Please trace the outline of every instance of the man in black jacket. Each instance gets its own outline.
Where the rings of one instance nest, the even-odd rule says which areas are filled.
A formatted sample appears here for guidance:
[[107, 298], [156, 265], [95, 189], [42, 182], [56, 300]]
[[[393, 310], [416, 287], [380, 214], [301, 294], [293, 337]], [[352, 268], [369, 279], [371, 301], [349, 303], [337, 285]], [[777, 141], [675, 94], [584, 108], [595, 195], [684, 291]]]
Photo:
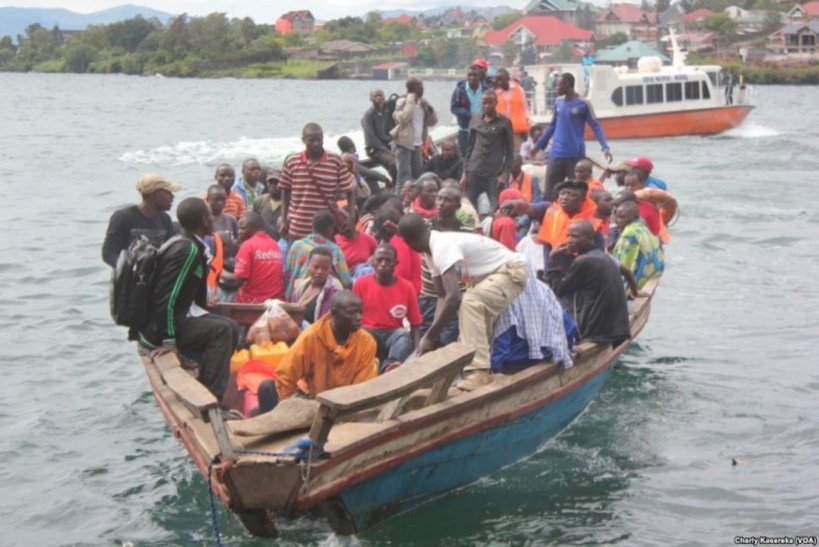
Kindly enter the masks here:
[[382, 89], [374, 89], [369, 93], [372, 107], [366, 111], [361, 120], [365, 141], [365, 151], [370, 159], [387, 169], [393, 181], [396, 181], [396, 162], [395, 155], [391, 149], [391, 138], [386, 129], [383, 108], [385, 98]]
[[206, 311], [208, 262], [202, 238], [212, 231], [212, 220], [206, 202], [199, 198], [187, 198], [180, 203], [177, 209], [177, 216], [182, 232], [164, 244], [158, 253], [151, 307], [151, 318], [138, 337], [140, 344], [151, 350], [154, 357], [171, 352], [204, 353], [204, 362], [200, 363], [199, 381], [221, 400], [227, 385], [231, 356], [235, 348], [237, 326], [233, 321], [225, 317], [210, 314]]

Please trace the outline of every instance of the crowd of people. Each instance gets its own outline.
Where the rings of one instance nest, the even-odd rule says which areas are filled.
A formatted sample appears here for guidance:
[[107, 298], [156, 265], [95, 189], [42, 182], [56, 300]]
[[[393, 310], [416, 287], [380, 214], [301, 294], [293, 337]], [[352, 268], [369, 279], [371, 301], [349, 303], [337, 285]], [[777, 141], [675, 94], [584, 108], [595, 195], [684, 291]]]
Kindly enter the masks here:
[[[214, 311], [224, 302], [259, 304], [274, 298], [301, 306], [307, 325], [280, 364], [275, 384], [278, 400], [294, 396], [311, 397], [324, 390], [364, 381], [412, 363], [413, 359], [458, 339], [476, 350], [457, 387], [468, 391], [492, 382], [494, 375], [548, 360], [571, 366], [571, 348], [581, 340], [618, 345], [629, 337], [628, 298], [635, 298], [650, 278], [663, 273], [663, 247], [670, 239], [661, 203], [647, 188], [671, 199], [666, 183], [652, 175], [653, 163], [641, 156], [602, 171], [622, 190], [615, 196], [593, 174], [593, 163], [586, 158], [583, 130], [589, 124], [610, 162], [611, 152], [589, 102], [575, 93], [572, 74], [560, 75], [554, 117], [545, 128], [530, 123], [523, 87], [503, 68], [489, 78], [485, 59], [477, 59], [452, 94], [451, 111], [458, 123], [457, 134], [428, 156], [428, 130], [439, 118], [424, 96], [423, 82], [412, 77], [389, 113], [382, 89], [370, 92], [371, 107], [362, 116], [367, 166], [361, 164], [352, 140], [344, 136], [337, 142], [341, 155], [326, 150], [322, 128], [314, 122], [303, 126], [303, 150], [288, 156], [278, 168], [267, 168], [254, 157], [243, 160], [239, 177], [230, 163], [217, 166], [211, 183], [202, 185], [202, 196], [183, 199], [176, 209], [176, 225], [168, 214], [179, 185], [158, 174], [146, 174], [136, 183], [142, 202], [112, 214], [102, 249], [103, 260], [112, 267], [133, 241], [144, 235], [158, 248], [150, 320], [130, 336], [155, 354], [170, 352], [201, 355], [199, 380], [219, 399], [224, 395], [232, 352], [242, 345], [239, 325]], [[525, 166], [546, 160], [546, 180], [538, 180]]]

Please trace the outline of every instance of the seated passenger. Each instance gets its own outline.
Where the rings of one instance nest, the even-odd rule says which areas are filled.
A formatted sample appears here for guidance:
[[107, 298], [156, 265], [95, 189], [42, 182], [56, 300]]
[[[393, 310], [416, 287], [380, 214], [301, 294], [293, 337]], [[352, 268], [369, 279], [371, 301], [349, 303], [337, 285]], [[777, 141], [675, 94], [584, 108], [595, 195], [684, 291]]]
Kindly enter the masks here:
[[518, 214], [515, 207], [509, 204], [510, 201], [519, 201], [524, 199], [520, 192], [514, 189], [506, 189], [501, 192], [499, 198], [499, 208], [491, 222], [491, 227], [489, 231], [493, 240], [497, 241], [511, 250], [515, 252], [517, 245], [517, 220]]
[[222, 280], [233, 286], [239, 286], [234, 302], [239, 303], [262, 303], [269, 299], [284, 299], [284, 261], [279, 244], [264, 229], [261, 214], [250, 211], [240, 221], [240, 226], [242, 243], [236, 255], [235, 267], [233, 273], [225, 271], [222, 275]]
[[459, 180], [463, 173], [463, 160], [460, 156], [455, 139], [450, 139], [445, 141], [441, 144], [440, 153], [432, 157], [430, 161], [426, 164], [424, 171], [436, 174], [440, 180], [451, 179]]
[[400, 222], [401, 214], [393, 210], [384, 210], [375, 217], [375, 225], [378, 239], [381, 243], [390, 244], [397, 252], [397, 265], [394, 271], [398, 277], [407, 281], [413, 286], [416, 294], [421, 293], [422, 283], [422, 262], [420, 254], [410, 248], [400, 235], [394, 233], [388, 226], [395, 227]]
[[581, 159], [576, 163], [574, 170], [574, 179], [579, 180], [586, 183], [589, 189], [589, 194], [592, 194], [596, 191], [605, 189], [604, 185], [597, 179], [593, 177], [593, 166], [590, 160], [586, 159]]
[[277, 169], [269, 169], [266, 176], [265, 185], [265, 192], [257, 197], [253, 204], [253, 211], [260, 215], [262, 219], [264, 229], [270, 236], [276, 240], [280, 240], [283, 207], [282, 206], [282, 193], [278, 186], [279, 181], [281, 177], [281, 170]]
[[[467, 196], [463, 195], [458, 181], [454, 179], [447, 179], [441, 183], [441, 189], [450, 188], [455, 190], [460, 200], [460, 204], [455, 210], [455, 216], [464, 228], [474, 232], [479, 227], [480, 221], [480, 216]], [[436, 198], [436, 211], [437, 207], [437, 196]]]
[[304, 307], [304, 317], [307, 322], [313, 323], [330, 311], [331, 298], [336, 293], [342, 291], [343, 287], [337, 278], [332, 275], [333, 268], [332, 264], [333, 253], [328, 247], [320, 246], [314, 248], [309, 252], [307, 266], [306, 275], [296, 281], [289, 301]]
[[626, 189], [620, 192], [615, 200], [615, 207], [619, 207], [620, 204], [629, 201], [633, 202], [637, 204], [641, 217], [648, 228], [654, 235], [659, 235], [661, 231], [661, 222], [658, 209], [653, 203], [643, 200], [639, 200], [634, 192], [631, 188], [635, 188], [637, 181], [637, 175], [633, 174], [628, 174], [625, 179]]
[[641, 179], [644, 183], [645, 187], [654, 188], [667, 191], [668, 187], [665, 181], [651, 175], [654, 166], [650, 159], [640, 156], [625, 161], [626, 165], [638, 171]]
[[532, 125], [529, 130], [528, 135], [528, 139], [524, 142], [521, 145], [519, 154], [526, 163], [545, 163], [547, 159], [547, 152], [544, 150], [539, 150], [535, 156], [531, 158], [531, 152], [534, 147], [536, 142], [540, 139], [544, 129], [543, 125]]
[[357, 187], [366, 183], [368, 190], [364, 192], [374, 196], [382, 191], [379, 182], [384, 183], [385, 187], [390, 188], [393, 186], [392, 179], [383, 173], [375, 169], [370, 169], [360, 164], [360, 159], [355, 144], [352, 139], [346, 136], [342, 136], [337, 140], [337, 145], [350, 172], [356, 180]]
[[300, 382], [306, 386], [306, 392], [300, 393], [311, 398], [329, 389], [357, 384], [376, 377], [378, 373], [378, 364], [376, 356], [376, 342], [370, 334], [361, 328], [362, 318], [362, 303], [360, 298], [350, 291], [342, 290], [331, 298], [331, 312], [303, 331], [279, 365], [276, 380], [276, 390], [280, 401], [289, 398], [301, 391], [298, 386]]
[[[529, 277], [522, 293], [499, 317], [495, 324], [491, 358], [491, 367], [493, 372], [514, 372], [530, 365], [545, 361], [551, 361], [562, 364], [567, 368], [573, 365], [570, 351], [573, 344], [567, 339], [566, 314], [551, 289], [537, 279], [530, 263]], [[569, 327], [573, 328], [572, 322], [569, 318]]]
[[516, 155], [513, 159], [512, 167], [507, 188], [517, 190], [522, 195], [522, 199], [528, 202], [535, 202], [543, 200], [540, 189], [537, 177], [523, 171], [522, 168], [523, 159], [520, 155]]
[[327, 210], [321, 210], [314, 215], [312, 225], [313, 233], [302, 239], [294, 241], [288, 250], [285, 269], [285, 281], [286, 291], [285, 296], [287, 300], [292, 300], [292, 295], [296, 281], [305, 276], [307, 271], [309, 257], [312, 250], [319, 246], [324, 246], [331, 252], [332, 260], [332, 271], [344, 287], [352, 287], [352, 280], [345, 257], [334, 240], [335, 220], [332, 213]]
[[230, 241], [235, 241], [238, 237], [238, 224], [235, 218], [223, 212], [226, 201], [226, 193], [223, 187], [217, 184], [208, 187], [206, 197], [206, 201], [209, 206], [213, 220], [213, 232], [222, 235], [224, 240], [228, 236]]
[[158, 253], [154, 278], [154, 286], [150, 304], [150, 317], [148, 323], [138, 334], [138, 341], [144, 347], [152, 351], [152, 356], [181, 352], [206, 354], [197, 379], [220, 401], [227, 387], [231, 357], [236, 346], [238, 326], [229, 318], [208, 313], [205, 309], [207, 292], [206, 281], [208, 266], [202, 238], [212, 231], [210, 210], [202, 199], [193, 197], [182, 200], [177, 209], [177, 216], [182, 232]]
[[[412, 354], [420, 338], [419, 328], [422, 322], [415, 289], [409, 282], [396, 276], [395, 271], [397, 256], [396, 250], [390, 244], [381, 244], [374, 253], [373, 260], [376, 272], [357, 279], [352, 290], [361, 298], [363, 303], [363, 326], [376, 340], [378, 347], [377, 354], [380, 361], [380, 372], [386, 372], [399, 366]], [[411, 326], [409, 332], [404, 326], [405, 317]]]
[[135, 187], [142, 197], [141, 203], [115, 211], [110, 218], [102, 248], [102, 257], [105, 263], [115, 269], [121, 251], [125, 250], [142, 235], [146, 236], [155, 247], [159, 248], [162, 244], [173, 236], [174, 231], [173, 222], [168, 213], [173, 202], [173, 193], [181, 189], [180, 185], [171, 182], [163, 175], [149, 173], [140, 178]]
[[600, 220], [599, 232], [605, 237], [608, 235], [611, 225], [611, 219], [614, 207], [614, 199], [610, 192], [606, 190], [598, 190], [590, 194], [597, 207], [594, 217]]
[[420, 187], [420, 192], [418, 196], [412, 203], [411, 210], [426, 219], [430, 219], [436, 215], [436, 197], [440, 187], [440, 183], [437, 177], [433, 174], [426, 174], [417, 180]]
[[233, 191], [236, 178], [234, 166], [224, 163], [217, 166], [214, 176], [214, 181], [225, 189], [226, 193], [226, 202], [223, 211], [223, 213], [234, 217], [237, 221], [243, 217], [246, 211], [246, 206], [244, 198], [238, 193]]
[[630, 337], [630, 328], [624, 288], [619, 268], [615, 261], [594, 243], [596, 228], [586, 219], [571, 222], [568, 229], [568, 253], [577, 255], [566, 274], [562, 278], [557, 285], [555, 293], [575, 320], [580, 340], [588, 340], [598, 343], [610, 343], [615, 347]]
[[614, 248], [613, 255], [621, 265], [629, 269], [635, 276], [638, 289], [643, 288], [649, 278], [662, 275], [664, 268], [664, 256], [657, 237], [652, 235], [640, 219], [638, 205], [633, 202], [625, 202], [618, 207], [615, 216], [615, 221], [620, 231], [620, 236]]
[[418, 197], [420, 192], [420, 185], [416, 179], [408, 179], [403, 184], [400, 195], [404, 212], [412, 212], [412, 206], [414, 202]]
[[334, 236], [335, 241], [344, 256], [353, 278], [372, 273], [373, 269], [368, 262], [370, 258], [373, 254], [378, 244], [374, 237], [357, 229], [357, 216], [352, 217], [354, 218], [349, 219], [342, 231]]

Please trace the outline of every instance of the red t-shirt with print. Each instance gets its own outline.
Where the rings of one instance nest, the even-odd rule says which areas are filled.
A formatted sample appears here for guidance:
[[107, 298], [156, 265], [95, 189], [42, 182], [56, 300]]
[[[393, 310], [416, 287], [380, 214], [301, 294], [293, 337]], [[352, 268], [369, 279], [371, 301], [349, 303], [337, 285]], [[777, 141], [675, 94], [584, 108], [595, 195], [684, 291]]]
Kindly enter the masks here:
[[396, 282], [389, 286], [380, 285], [376, 280], [375, 274], [369, 274], [356, 280], [352, 291], [362, 299], [363, 307], [362, 327], [380, 330], [402, 328], [405, 316], [413, 327], [423, 324], [418, 304], [416, 291], [409, 282], [396, 276]]
[[265, 232], [260, 230], [242, 244], [237, 254], [234, 275], [238, 278], [246, 280], [238, 290], [235, 302], [240, 303], [261, 303], [270, 298], [284, 299], [284, 260], [278, 243]]

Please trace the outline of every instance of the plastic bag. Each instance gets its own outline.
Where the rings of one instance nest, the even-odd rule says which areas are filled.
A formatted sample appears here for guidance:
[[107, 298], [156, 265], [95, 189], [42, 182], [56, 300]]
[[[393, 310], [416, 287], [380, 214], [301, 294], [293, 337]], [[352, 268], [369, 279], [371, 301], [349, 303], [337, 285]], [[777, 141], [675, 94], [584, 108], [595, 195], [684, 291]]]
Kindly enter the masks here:
[[249, 330], [246, 338], [248, 343], [253, 344], [262, 345], [268, 342], [292, 342], [301, 332], [299, 327], [286, 311], [284, 311], [277, 300], [269, 300], [265, 302], [266, 310], [252, 325]]
[[272, 342], [291, 342], [300, 334], [301, 330], [287, 312], [283, 310], [277, 301], [270, 300], [266, 302], [267, 307], [266, 316], [267, 325], [270, 336]]

